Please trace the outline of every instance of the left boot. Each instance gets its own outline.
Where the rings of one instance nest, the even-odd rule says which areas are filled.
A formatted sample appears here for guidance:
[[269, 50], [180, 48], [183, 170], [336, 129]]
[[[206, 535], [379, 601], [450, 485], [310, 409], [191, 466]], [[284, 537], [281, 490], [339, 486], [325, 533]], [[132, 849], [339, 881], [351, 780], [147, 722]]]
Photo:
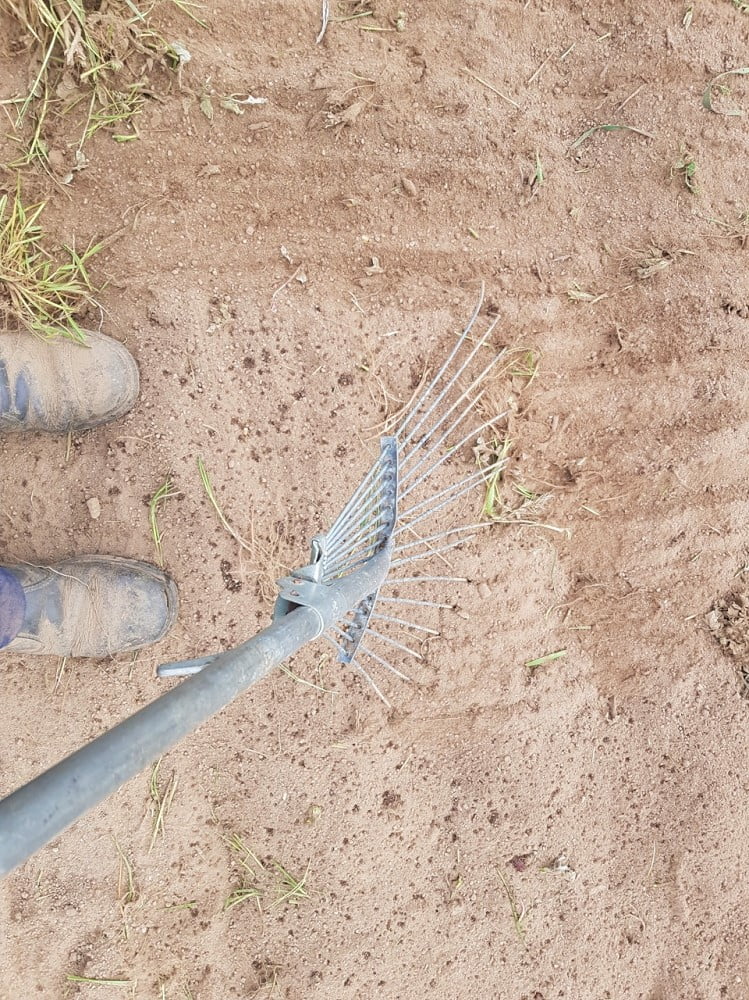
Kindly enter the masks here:
[[178, 608], [178, 595], [175, 583], [169, 576], [149, 563], [117, 557], [91, 555], [70, 558], [49, 566], [33, 565], [14, 565], [3, 567], [16, 577], [23, 589], [25, 600], [25, 614], [19, 633], [4, 649], [10, 652], [63, 656], [101, 658], [138, 649], [156, 642], [165, 636], [176, 619]]

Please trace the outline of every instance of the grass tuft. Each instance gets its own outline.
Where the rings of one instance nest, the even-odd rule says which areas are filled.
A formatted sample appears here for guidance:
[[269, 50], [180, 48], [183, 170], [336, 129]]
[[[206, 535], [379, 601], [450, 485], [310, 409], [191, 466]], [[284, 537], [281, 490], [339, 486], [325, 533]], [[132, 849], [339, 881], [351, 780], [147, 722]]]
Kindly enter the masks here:
[[39, 221], [46, 203], [25, 205], [19, 189], [13, 197], [7, 194], [0, 196], [0, 319], [14, 321], [31, 332], [47, 339], [61, 337], [85, 343], [85, 334], [76, 317], [83, 308], [95, 304], [93, 286], [87, 269], [89, 261], [101, 248], [101, 244], [92, 244], [81, 254], [72, 247], [63, 246], [50, 251], [43, 246], [44, 234]]
[[[6, 0], [5, 5], [21, 26], [33, 51], [38, 67], [28, 93], [14, 102], [17, 106], [16, 129], [19, 133], [27, 118], [33, 124], [23, 155], [13, 166], [20, 167], [36, 162], [47, 165], [48, 151], [45, 137], [52, 117], [63, 118], [81, 105], [85, 110], [78, 148], [99, 129], [108, 129], [119, 142], [137, 138], [137, 131], [122, 132], [132, 128], [132, 120], [140, 111], [151, 88], [144, 74], [157, 62], [180, 75], [183, 64], [191, 59], [189, 53], [179, 42], [169, 42], [153, 25], [154, 10], [165, 7], [159, 0], [141, 6], [134, 0], [111, 0], [107, 5], [89, 4], [81, 0]], [[196, 12], [202, 10], [202, 6], [189, 0], [169, 0], [177, 10], [202, 26], [207, 27]]]

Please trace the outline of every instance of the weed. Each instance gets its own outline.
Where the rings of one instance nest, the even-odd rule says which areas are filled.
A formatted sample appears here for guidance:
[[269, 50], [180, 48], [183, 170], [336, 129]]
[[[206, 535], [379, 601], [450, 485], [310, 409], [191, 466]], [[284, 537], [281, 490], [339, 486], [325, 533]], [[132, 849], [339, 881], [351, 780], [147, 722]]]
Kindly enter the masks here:
[[152, 834], [148, 852], [152, 850], [159, 834], [164, 835], [165, 829], [165, 819], [175, 794], [177, 783], [177, 778], [173, 772], [162, 792], [159, 783], [159, 770], [161, 763], [161, 757], [153, 766], [149, 782], [149, 793], [153, 806]]
[[261, 598], [268, 603], [273, 603], [276, 595], [275, 581], [281, 576], [284, 568], [279, 561], [278, 554], [281, 540], [283, 536], [283, 527], [276, 524], [273, 535], [267, 543], [260, 541], [256, 534], [253, 517], [250, 526], [250, 541], [245, 540], [231, 525], [226, 518], [218, 502], [204, 462], [200, 456], [197, 461], [200, 478], [207, 496], [217, 515], [222, 526], [251, 557], [253, 564], [258, 572], [258, 586]]
[[625, 131], [639, 135], [650, 139], [654, 139], [655, 135], [632, 126], [620, 124], [598, 124], [586, 130], [576, 139], [572, 143], [569, 148], [570, 151], [574, 150], [583, 145], [586, 141], [599, 132], [607, 133], [617, 131]]
[[525, 907], [519, 908], [516, 899], [513, 889], [501, 869], [497, 866], [496, 870], [501, 882], [510, 906], [512, 919], [515, 930], [521, 942], [525, 943], [525, 937], [526, 931], [525, 924], [526, 912]]
[[0, 317], [11, 318], [30, 331], [49, 340], [59, 336], [85, 343], [85, 335], [75, 316], [86, 306], [95, 304], [93, 287], [87, 269], [89, 261], [101, 248], [101, 244], [91, 245], [81, 254], [72, 247], [60, 247], [51, 252], [43, 247], [44, 234], [39, 220], [46, 203], [24, 205], [19, 188], [12, 198], [8, 194], [0, 196]]
[[267, 870], [255, 853], [247, 846], [239, 835], [235, 833], [224, 839], [228, 845], [235, 854], [240, 865], [249, 873], [252, 878], [256, 877], [256, 870], [250, 866], [248, 859], [262, 872]]
[[171, 478], [167, 476], [164, 482], [156, 491], [148, 502], [149, 516], [149, 524], [159, 566], [163, 566], [163, 551], [162, 546], [163, 534], [158, 524], [158, 515], [163, 504], [169, 499], [179, 496], [180, 492], [172, 488]]
[[696, 180], [697, 165], [693, 154], [688, 151], [686, 147], [682, 146], [679, 157], [674, 163], [671, 170], [672, 174], [676, 172], [680, 174], [685, 186], [690, 193], [697, 194], [699, 190]]
[[[490, 470], [484, 474], [484, 485], [485, 493], [481, 516], [497, 524], [534, 526], [556, 532], [568, 534], [568, 529], [542, 522], [539, 517], [541, 509], [546, 503], [550, 494], [540, 494], [519, 483], [506, 484], [506, 465], [512, 445], [511, 440], [506, 436], [501, 440], [494, 435], [489, 441], [479, 438], [473, 450], [477, 466], [481, 469]], [[502, 486], [511, 486], [511, 493], [520, 498], [520, 502], [513, 503], [511, 496], [503, 495]], [[505, 494], [509, 493], [509, 489], [505, 488]]]
[[251, 545], [242, 538], [229, 523], [224, 515], [222, 510], [219, 505], [214, 491], [203, 459], [199, 455], [197, 462], [200, 479], [208, 498], [216, 513], [220, 522], [227, 532], [247, 551], [252, 553], [253, 549]]
[[529, 185], [532, 197], [536, 194], [545, 181], [544, 169], [541, 161], [539, 152], [535, 151], [535, 159], [534, 170], [529, 179]]
[[526, 387], [532, 383], [538, 374], [538, 355], [532, 350], [526, 350], [519, 353], [513, 360], [509, 369], [510, 377], [526, 379]]
[[638, 280], [648, 280], [671, 266], [682, 256], [687, 255], [694, 256], [694, 252], [686, 249], [678, 249], [670, 250], [653, 245], [646, 249], [632, 251], [634, 257], [629, 259]]
[[749, 211], [741, 208], [736, 214], [734, 221], [727, 221], [722, 219], [716, 218], [710, 220], [723, 231], [725, 238], [738, 241], [743, 250], [749, 243]]
[[135, 886], [134, 873], [132, 864], [123, 850], [115, 836], [114, 842], [119, 858], [119, 862], [118, 889], [117, 894], [122, 906], [132, 903], [136, 900], [137, 894]]
[[577, 282], [573, 282], [571, 287], [567, 291], [568, 298], [575, 302], [585, 302], [589, 304], [594, 304], [608, 297], [609, 292], [596, 293], [583, 289]]
[[494, 520], [499, 509], [503, 508], [500, 496], [500, 487], [504, 474], [506, 461], [513, 443], [507, 436], [501, 441], [496, 437], [492, 437], [489, 443], [480, 438], [474, 451], [478, 468], [493, 468], [485, 477], [485, 496], [482, 511], [482, 516]]
[[[234, 833], [227, 837], [223, 838], [234, 854], [239, 864], [247, 874], [251, 880], [256, 881], [260, 873], [265, 873], [267, 870], [255, 853], [247, 846], [238, 834]], [[261, 911], [261, 903], [264, 893], [262, 889], [255, 884], [244, 884], [232, 890], [224, 902], [224, 910], [228, 910], [253, 898]]]
[[278, 896], [274, 904], [276, 906], [286, 903], [297, 905], [310, 898], [309, 890], [305, 887], [310, 868], [309, 861], [302, 877], [298, 878], [291, 874], [280, 862], [274, 861], [273, 864], [278, 874], [279, 878], [277, 889]]

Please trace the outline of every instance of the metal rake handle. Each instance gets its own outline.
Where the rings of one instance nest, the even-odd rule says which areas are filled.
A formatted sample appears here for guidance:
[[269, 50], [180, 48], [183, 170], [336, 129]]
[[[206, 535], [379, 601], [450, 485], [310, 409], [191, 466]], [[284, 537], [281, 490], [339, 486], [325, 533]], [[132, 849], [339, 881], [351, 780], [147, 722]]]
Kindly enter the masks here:
[[315, 607], [297, 606], [239, 647], [217, 656], [199, 672], [2, 800], [0, 804], [0, 876], [5, 875], [127, 781], [303, 646], [343, 616], [346, 611], [378, 588], [388, 572], [390, 556], [388, 547], [355, 572], [326, 587]]

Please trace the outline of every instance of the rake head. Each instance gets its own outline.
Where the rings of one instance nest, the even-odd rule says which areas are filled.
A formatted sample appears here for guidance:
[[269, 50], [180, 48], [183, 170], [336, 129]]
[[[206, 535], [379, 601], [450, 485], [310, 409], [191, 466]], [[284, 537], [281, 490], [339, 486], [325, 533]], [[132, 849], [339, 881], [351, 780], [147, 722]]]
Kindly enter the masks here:
[[[492, 522], [452, 523], [453, 506], [505, 464], [504, 456], [489, 466], [456, 478], [454, 470], [464, 449], [486, 428], [505, 415], [498, 413], [476, 426], [475, 411], [485, 391], [485, 381], [506, 352], [493, 350], [489, 342], [497, 320], [479, 337], [472, 335], [483, 301], [483, 292], [471, 318], [441, 368], [396, 424], [391, 436], [381, 438], [381, 454], [327, 533], [313, 538], [311, 563], [281, 582], [274, 618], [279, 618], [298, 605], [314, 606], [326, 585], [357, 570], [378, 553], [389, 551], [389, 572], [382, 584], [324, 632], [324, 638], [336, 649], [338, 661], [358, 669], [383, 701], [388, 702], [369, 670], [382, 668], [404, 680], [411, 679], [386, 658], [393, 652], [421, 660], [420, 653], [406, 643], [438, 635], [438, 631], [410, 619], [413, 613], [426, 608], [453, 608], [453, 604], [419, 598], [420, 585], [467, 583], [465, 577], [430, 574], [430, 564], [438, 560], [449, 567], [445, 553], [464, 545]], [[409, 597], [393, 596], [392, 588], [406, 588]]]

